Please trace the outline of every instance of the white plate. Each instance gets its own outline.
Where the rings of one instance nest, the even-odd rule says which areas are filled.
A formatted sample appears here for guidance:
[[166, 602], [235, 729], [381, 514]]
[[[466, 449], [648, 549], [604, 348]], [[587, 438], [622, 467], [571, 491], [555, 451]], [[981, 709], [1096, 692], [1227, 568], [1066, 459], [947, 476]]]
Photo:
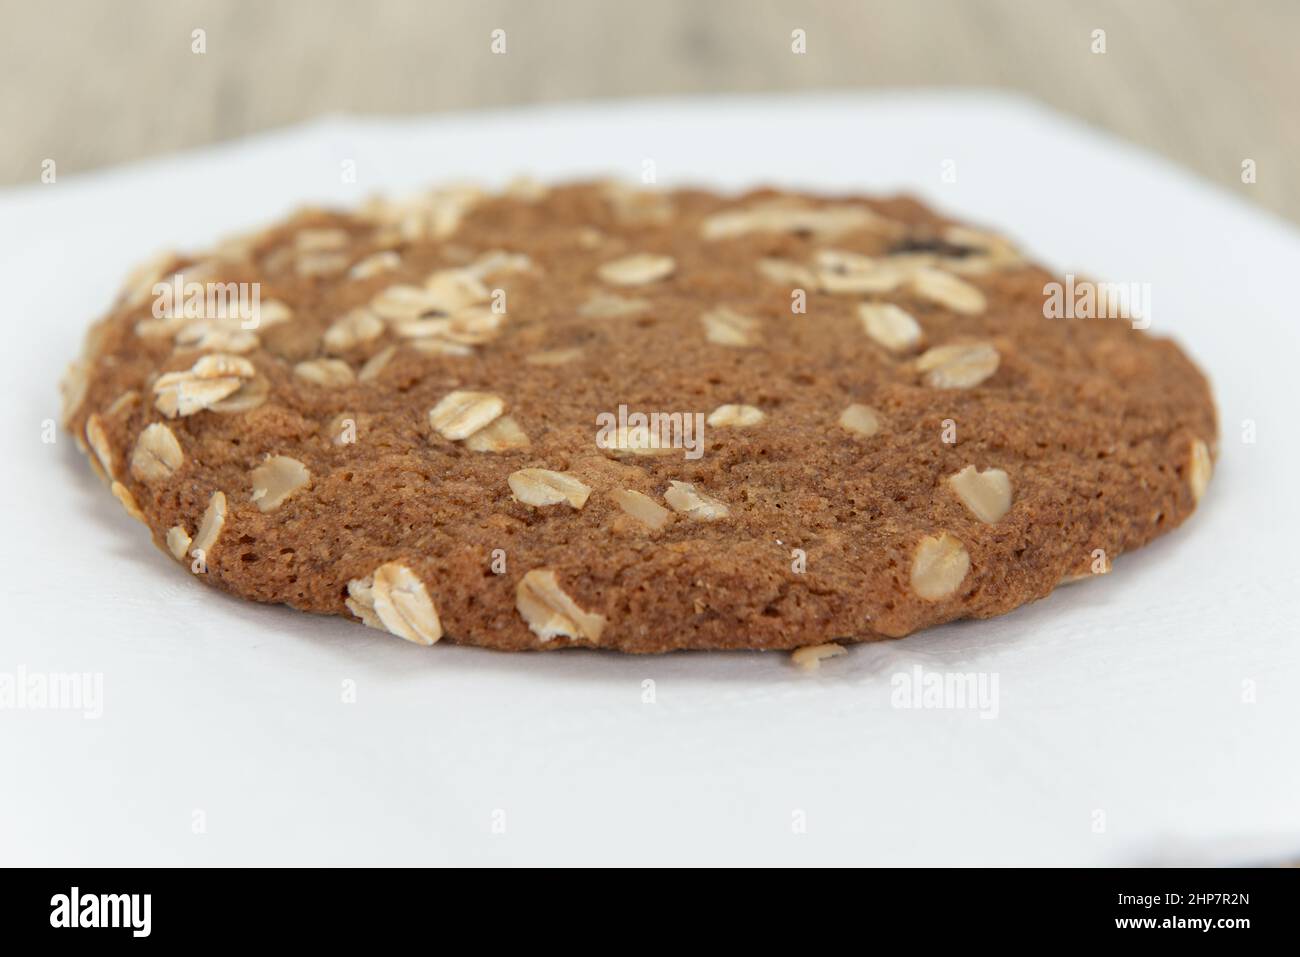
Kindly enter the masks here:
[[[0, 675], [83, 673], [102, 676], [102, 711], [0, 709], [0, 861], [41, 864], [304, 863], [1120, 863], [1254, 860], [1300, 853], [1300, 715], [1297, 592], [1296, 278], [1300, 246], [1295, 230], [1248, 206], [1233, 168], [1216, 189], [1163, 162], [1015, 98], [937, 94], [620, 103], [391, 122], [334, 120], [138, 166], [0, 193], [0, 265], [6, 326], [2, 575], [6, 613]], [[499, 183], [522, 171], [547, 179], [608, 172], [639, 179], [649, 160], [660, 180], [738, 187], [764, 182], [831, 190], [909, 190], [953, 213], [1002, 228], [1056, 267], [1153, 285], [1154, 333], [1175, 335], [1212, 375], [1222, 415], [1221, 462], [1201, 511], [1183, 529], [1116, 563], [1115, 572], [994, 621], [951, 625], [906, 640], [858, 648], [811, 675], [793, 670], [785, 655], [735, 654], [635, 658], [589, 653], [512, 656], [442, 645], [424, 650], [345, 622], [240, 602], [192, 582], [110, 498], [65, 436], [43, 444], [42, 423], [57, 418], [56, 382], [129, 266], [167, 245], [193, 248], [309, 201], [350, 204], [377, 190], [399, 193], [456, 177]], [[893, 708], [890, 681], [915, 667], [998, 677], [997, 717], [974, 710]], [[355, 161], [358, 183], [341, 183], [341, 163]], [[1243, 443], [1243, 420], [1253, 420], [1258, 441]], [[356, 703], [342, 703], [344, 682], [355, 682]]]

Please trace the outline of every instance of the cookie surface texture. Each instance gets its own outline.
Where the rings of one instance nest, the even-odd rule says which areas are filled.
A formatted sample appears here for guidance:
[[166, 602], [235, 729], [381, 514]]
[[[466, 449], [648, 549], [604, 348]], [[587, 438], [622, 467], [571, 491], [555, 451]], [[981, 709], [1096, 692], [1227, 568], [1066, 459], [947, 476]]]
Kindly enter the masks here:
[[948, 620], [999, 616], [1076, 578], [1108, 572], [1113, 559], [1180, 525], [1207, 492], [1216, 445], [1217, 420], [1207, 381], [1177, 346], [1122, 319], [1047, 318], [1044, 287], [1056, 280], [995, 234], [950, 222], [908, 198], [799, 196], [766, 189], [727, 197], [701, 191], [645, 192], [603, 182], [551, 187], [517, 184], [496, 195], [456, 186], [402, 202], [374, 201], [351, 214], [312, 210], [198, 256], [165, 255], [138, 269], [64, 381], [65, 422], [112, 494], [184, 573], [245, 598], [350, 618], [418, 644], [455, 641], [511, 651], [587, 646], [640, 653], [685, 649], [786, 649], [905, 635]]

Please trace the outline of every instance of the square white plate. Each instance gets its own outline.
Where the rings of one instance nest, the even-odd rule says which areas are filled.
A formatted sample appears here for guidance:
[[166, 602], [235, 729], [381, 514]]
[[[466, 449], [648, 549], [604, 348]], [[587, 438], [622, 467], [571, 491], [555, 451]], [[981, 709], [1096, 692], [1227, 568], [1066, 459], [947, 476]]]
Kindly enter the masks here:
[[[332, 119], [222, 147], [0, 193], [0, 277], [4, 291], [3, 540], [0, 568], [7, 612], [0, 647], [0, 679], [86, 672], [102, 681], [101, 714], [11, 706], [0, 709], [0, 860], [10, 864], [461, 863], [702, 863], [1067, 864], [1251, 861], [1300, 854], [1300, 654], [1297, 650], [1297, 347], [1295, 290], [1300, 235], [1246, 203], [1233, 169], [1216, 188], [1142, 152], [1023, 101], [996, 95], [928, 93], [612, 103], [399, 121]], [[1174, 335], [1211, 375], [1222, 413], [1221, 459], [1201, 512], [1179, 531], [1117, 562], [1115, 572], [993, 621], [960, 623], [897, 642], [860, 647], [806, 675], [780, 655], [744, 654], [635, 658], [587, 652], [514, 656], [443, 645], [422, 649], [346, 622], [236, 601], [189, 579], [99, 485], [65, 433], [43, 442], [45, 423], [58, 418], [57, 381], [129, 267], [165, 246], [195, 248], [309, 202], [353, 205], [375, 190], [399, 194], [453, 178], [497, 184], [520, 172], [551, 180], [596, 173], [639, 179], [650, 161], [659, 181], [736, 187], [770, 183], [828, 191], [911, 191], [953, 214], [1000, 228], [1059, 269], [1152, 285], [1155, 334]], [[990, 709], [902, 709], [892, 705], [893, 677], [915, 669], [997, 676], [996, 717]], [[344, 162], [355, 162], [357, 183], [341, 182]]]

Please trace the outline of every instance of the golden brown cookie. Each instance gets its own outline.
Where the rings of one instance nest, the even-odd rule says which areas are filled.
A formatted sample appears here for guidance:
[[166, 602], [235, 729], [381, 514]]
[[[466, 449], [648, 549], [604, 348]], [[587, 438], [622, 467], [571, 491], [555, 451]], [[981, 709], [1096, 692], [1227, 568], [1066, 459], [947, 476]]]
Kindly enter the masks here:
[[405, 204], [374, 202], [353, 215], [312, 210], [200, 256], [164, 256], [135, 274], [65, 381], [66, 421], [115, 496], [187, 572], [243, 597], [353, 618], [421, 644], [441, 639], [512, 650], [591, 646], [641, 653], [687, 648], [789, 648], [902, 635], [948, 620], [1003, 614], [1077, 576], [1108, 571], [1113, 558], [1177, 526], [1194, 510], [1210, 476], [1216, 416], [1206, 380], [1177, 347], [1120, 319], [1045, 318], [1046, 274], [998, 236], [949, 223], [911, 199], [815, 198], [763, 190], [731, 198], [700, 191], [644, 192], [605, 183], [543, 188], [522, 183], [500, 195], [448, 188]]

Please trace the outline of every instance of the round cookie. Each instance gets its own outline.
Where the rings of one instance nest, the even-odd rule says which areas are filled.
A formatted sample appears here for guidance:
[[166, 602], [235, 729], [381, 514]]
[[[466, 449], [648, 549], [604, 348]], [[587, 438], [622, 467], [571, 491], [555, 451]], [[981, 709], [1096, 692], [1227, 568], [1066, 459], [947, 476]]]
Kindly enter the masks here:
[[511, 650], [590, 646], [642, 653], [684, 649], [780, 649], [902, 635], [948, 620], [1001, 615], [1073, 578], [1109, 571], [1112, 559], [1181, 524], [1205, 492], [1216, 444], [1216, 415], [1206, 380], [1177, 347], [1120, 319], [1046, 319], [1045, 287], [1054, 280], [996, 235], [952, 224], [910, 199], [801, 197], [767, 190], [729, 198], [701, 191], [647, 192], [601, 183], [545, 188], [521, 182], [497, 196], [454, 187], [401, 204], [376, 201], [352, 215], [313, 210], [199, 256], [166, 255], [138, 270], [64, 382], [65, 420], [116, 497], [186, 571], [244, 598], [348, 617], [422, 644], [445, 640]]

